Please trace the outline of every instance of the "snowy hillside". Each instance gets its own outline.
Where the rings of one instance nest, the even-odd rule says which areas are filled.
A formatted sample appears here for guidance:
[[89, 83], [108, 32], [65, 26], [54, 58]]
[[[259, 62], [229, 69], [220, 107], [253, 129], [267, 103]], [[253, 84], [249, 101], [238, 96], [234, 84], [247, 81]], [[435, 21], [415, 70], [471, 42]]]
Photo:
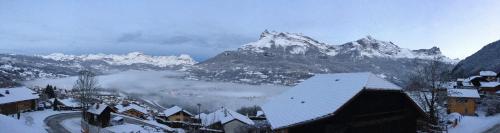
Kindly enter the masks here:
[[189, 55], [183, 54], [179, 56], [154, 56], [146, 55], [140, 52], [132, 52], [124, 55], [106, 54], [98, 54], [78, 55], [80, 56], [74, 55], [68, 55], [60, 53], [55, 53], [47, 55], [38, 55], [41, 57], [47, 59], [51, 59], [59, 61], [84, 61], [99, 60], [104, 61], [112, 65], [129, 65], [141, 63], [142, 64], [148, 64], [160, 67], [165, 67], [173, 65], [192, 65], [196, 63]]
[[56, 78], [77, 75], [79, 70], [90, 70], [98, 74], [106, 74], [129, 70], [184, 70], [196, 63], [189, 55], [171, 56], [152, 56], [137, 52], [133, 52], [125, 55], [107, 55], [103, 54], [85, 55], [68, 55], [57, 53], [46, 55], [38, 55], [34, 56], [26, 55], [4, 54], [0, 54], [0, 86], [5, 87], [16, 86], [18, 81], [31, 80], [41, 78]]

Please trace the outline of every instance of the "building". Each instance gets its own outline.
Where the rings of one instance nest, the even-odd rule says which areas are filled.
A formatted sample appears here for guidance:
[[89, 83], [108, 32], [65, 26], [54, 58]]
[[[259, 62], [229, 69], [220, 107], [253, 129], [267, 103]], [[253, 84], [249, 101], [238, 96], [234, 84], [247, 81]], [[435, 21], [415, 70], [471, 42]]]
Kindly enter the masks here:
[[138, 118], [145, 119], [148, 112], [144, 107], [139, 106], [135, 104], [130, 104], [126, 105], [118, 105], [114, 107], [116, 107], [116, 111], [119, 113]]
[[68, 110], [81, 109], [81, 106], [77, 100], [72, 98], [62, 99], [53, 98], [48, 100], [51, 102], [54, 109], [59, 110]]
[[272, 130], [279, 133], [288, 133], [311, 132], [319, 133], [342, 132], [381, 132], [385, 133], [394, 132], [416, 132], [419, 128], [419, 124], [427, 119], [427, 116], [421, 108], [398, 86], [383, 79], [378, 77], [371, 73], [366, 72], [364, 73], [349, 73], [327, 74], [320, 74], [313, 77], [279, 95], [272, 98], [266, 103], [262, 107], [267, 119], [271, 126]]
[[190, 122], [192, 117], [193, 117], [193, 114], [177, 106], [175, 106], [168, 109], [163, 112], [165, 117], [167, 121], [185, 122]]
[[[104, 104], [93, 104], [85, 113], [84, 121], [93, 126], [95, 126], [103, 128], [110, 126], [111, 112], [114, 112], [114, 110], [108, 106]], [[83, 129], [87, 129], [89, 128], [85, 128]]]
[[448, 111], [446, 112], [451, 113], [456, 112], [461, 114], [462, 115], [475, 115], [475, 112], [477, 108], [476, 102], [479, 100], [480, 96], [477, 90], [473, 89], [448, 89], [448, 99], [447, 101]]
[[15, 114], [19, 112], [23, 112], [31, 110], [35, 110], [37, 106], [37, 99], [40, 97], [35, 92], [27, 88], [23, 87], [19, 87], [17, 88], [0, 88], [0, 114], [4, 114], [7, 115], [11, 114]]
[[224, 108], [223, 108], [209, 114], [198, 115], [197, 117], [201, 117], [202, 125], [202, 126], [207, 127], [203, 129], [207, 131], [214, 132], [219, 131], [227, 133], [242, 133], [247, 132], [253, 127], [254, 123], [252, 120], [245, 116], [234, 111]]
[[192, 118], [194, 115], [186, 110], [183, 109], [177, 106], [174, 106], [166, 110], [161, 113], [160, 114], [158, 118], [159, 118], [169, 126], [175, 128], [187, 128], [192, 125], [192, 123], [196, 120]]
[[492, 71], [480, 71], [480, 76], [485, 78], [486, 81], [491, 82], [496, 82], [497, 80], [497, 73], [496, 73]]
[[500, 91], [500, 82], [480, 82], [480, 86], [479, 90], [481, 93], [482, 94], [494, 94], [498, 91]]

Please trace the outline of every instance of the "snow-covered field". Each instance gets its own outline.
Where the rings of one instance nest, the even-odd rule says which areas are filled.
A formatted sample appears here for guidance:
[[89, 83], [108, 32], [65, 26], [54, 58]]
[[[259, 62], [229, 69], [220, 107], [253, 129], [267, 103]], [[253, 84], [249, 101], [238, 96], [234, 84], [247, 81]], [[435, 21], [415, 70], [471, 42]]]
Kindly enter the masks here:
[[[116, 89], [131, 94], [136, 94], [145, 98], [159, 103], [165, 106], [177, 104], [178, 105], [195, 107], [197, 103], [202, 103], [202, 110], [214, 110], [222, 106], [233, 109], [238, 109], [239, 107], [246, 106], [260, 105], [268, 98], [284, 91], [289, 88], [285, 86], [269, 85], [253, 85], [219, 82], [215, 82], [199, 81], [182, 79], [183, 73], [174, 71], [127, 71], [114, 74], [101, 76], [98, 77], [101, 87]], [[68, 78], [52, 79], [43, 79], [24, 82], [25, 86], [44, 86], [48, 84], [54, 85], [60, 88], [71, 89], [77, 77], [66, 77]]]
[[480, 133], [485, 131], [491, 128], [497, 124], [500, 124], [500, 114], [496, 114], [498, 115], [486, 117], [482, 115], [478, 116], [479, 117], [473, 116], [464, 116], [459, 124], [455, 128], [451, 128], [449, 129], [449, 133]]

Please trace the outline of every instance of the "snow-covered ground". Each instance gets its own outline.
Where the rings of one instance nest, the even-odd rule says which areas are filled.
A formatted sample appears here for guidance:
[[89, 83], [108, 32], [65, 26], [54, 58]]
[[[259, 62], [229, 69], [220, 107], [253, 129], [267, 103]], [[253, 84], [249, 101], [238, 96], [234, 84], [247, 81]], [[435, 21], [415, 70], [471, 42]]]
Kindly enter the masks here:
[[[108, 88], [113, 88], [127, 93], [138, 94], [143, 97], [163, 105], [186, 105], [194, 107], [198, 103], [202, 103], [202, 110], [215, 110], [223, 106], [235, 110], [243, 106], [248, 106], [259, 105], [266, 101], [267, 98], [281, 93], [289, 88], [285, 86], [269, 85], [252, 85], [221, 82], [215, 82], [188, 80], [180, 78], [185, 73], [173, 71], [126, 71], [124, 72], [109, 75], [99, 76], [98, 79], [101, 87]], [[25, 82], [23, 83], [27, 86], [45, 86], [48, 84], [54, 85], [60, 88], [70, 89], [73, 85], [77, 77], [66, 77], [68, 78], [52, 79], [43, 79]]]
[[62, 121], [61, 124], [63, 127], [72, 133], [81, 133], [81, 118], [70, 118], [72, 119], [67, 119]]
[[473, 116], [465, 116], [462, 118], [460, 123], [455, 128], [451, 128], [449, 129], [449, 133], [480, 133], [485, 131], [491, 128], [497, 124], [500, 124], [500, 114], [497, 114], [497, 115], [486, 117], [483, 115], [477, 116], [479, 117]]
[[76, 111], [54, 111], [50, 109], [45, 109], [47, 110], [39, 111], [30, 112], [22, 113], [21, 116], [20, 121], [22, 121], [26, 123], [30, 123], [27, 121], [31, 121], [32, 119], [32, 123], [28, 125], [34, 129], [38, 131], [37, 132], [41, 133], [48, 132], [44, 129], [49, 128], [45, 125], [44, 120], [44, 119], [52, 115], [63, 113], [74, 112]]

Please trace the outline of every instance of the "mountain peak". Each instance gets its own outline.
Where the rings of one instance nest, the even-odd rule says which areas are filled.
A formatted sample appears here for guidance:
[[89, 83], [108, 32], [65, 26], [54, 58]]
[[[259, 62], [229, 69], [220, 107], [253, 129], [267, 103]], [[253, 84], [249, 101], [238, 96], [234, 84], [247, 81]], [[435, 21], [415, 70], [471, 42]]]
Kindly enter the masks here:
[[320, 49], [327, 49], [327, 45], [323, 43], [317, 41], [307, 36], [305, 36], [300, 33], [278, 32], [265, 30], [265, 31], [261, 33], [259, 40], [246, 44], [242, 46], [241, 50], [246, 50], [256, 52], [263, 52], [268, 49], [277, 48], [285, 49], [290, 48], [295, 52], [291, 52], [293, 53], [303, 53], [308, 50], [307, 49], [312, 47], [316, 47]]

